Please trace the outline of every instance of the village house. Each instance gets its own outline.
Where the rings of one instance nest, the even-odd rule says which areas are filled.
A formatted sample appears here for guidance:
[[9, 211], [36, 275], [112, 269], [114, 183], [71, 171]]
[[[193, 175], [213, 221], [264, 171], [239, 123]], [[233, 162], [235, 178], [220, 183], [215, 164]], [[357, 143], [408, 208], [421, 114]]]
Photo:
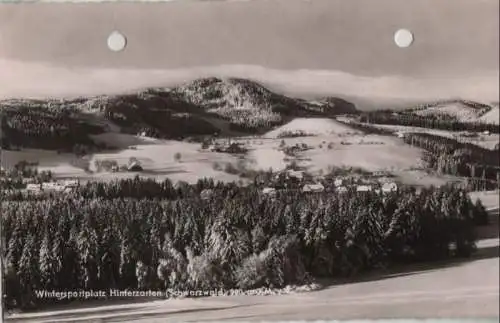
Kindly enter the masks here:
[[60, 183], [54, 182], [44, 182], [46, 183], [42, 183], [42, 190], [47, 191], [63, 191], [66, 187]]
[[301, 171], [289, 170], [288, 169], [287, 174], [289, 178], [293, 178], [298, 180], [302, 180], [303, 178], [303, 172]]
[[27, 184], [26, 189], [28, 191], [37, 192], [41, 191], [42, 187], [41, 188], [41, 184]]
[[132, 161], [132, 162], [128, 164], [127, 169], [128, 171], [133, 172], [138, 172], [144, 170], [138, 161]]
[[318, 184], [308, 184], [304, 185], [302, 191], [305, 192], [323, 192], [324, 190], [324, 186], [320, 183], [316, 183]]
[[385, 176], [389, 175], [389, 172], [382, 170], [377, 170], [379, 171], [374, 171], [373, 174], [373, 176], [382, 177], [380, 176]]
[[241, 143], [228, 141], [226, 142], [216, 142], [213, 144], [208, 146], [208, 149], [213, 152], [226, 153], [236, 154], [245, 153], [247, 152], [247, 150]]
[[23, 184], [31, 184], [36, 183], [36, 179], [34, 178], [23, 178], [22, 181]]
[[302, 171], [286, 170], [284, 170], [280, 172], [273, 176], [274, 182], [274, 183], [279, 185], [283, 184], [285, 187], [290, 183], [298, 183], [303, 180], [304, 176]]
[[382, 191], [385, 193], [397, 191], [398, 187], [396, 183], [392, 182], [388, 183], [386, 183], [382, 185]]
[[267, 187], [262, 190], [262, 191], [263, 194], [268, 195], [274, 195], [276, 194], [276, 190], [275, 188]]
[[460, 132], [460, 136], [465, 137], [476, 137], [477, 135], [476, 133], [469, 131], [462, 131], [464, 132]]
[[78, 186], [79, 184], [78, 180], [67, 180], [64, 182], [64, 186], [66, 187], [69, 187], [73, 188]]
[[356, 191], [359, 192], [367, 192], [372, 191], [372, 187], [369, 185], [359, 185], [356, 187]]
[[405, 137], [405, 133], [401, 132], [395, 132], [394, 134], [399, 138], [404, 138]]
[[240, 145], [241, 144], [235, 143], [231, 143], [225, 150], [226, 153], [236, 154], [241, 153], [245, 153], [246, 151], [247, 150]]
[[221, 151], [223, 147], [219, 142], [216, 142], [214, 143], [210, 145], [209, 145], [208, 149], [213, 152], [219, 152]]

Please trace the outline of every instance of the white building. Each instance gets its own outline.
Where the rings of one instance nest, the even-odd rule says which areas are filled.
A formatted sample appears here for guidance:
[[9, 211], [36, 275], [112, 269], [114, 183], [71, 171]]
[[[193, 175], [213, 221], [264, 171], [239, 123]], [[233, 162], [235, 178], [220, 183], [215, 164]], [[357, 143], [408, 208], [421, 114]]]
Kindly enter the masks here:
[[64, 186], [67, 187], [73, 188], [78, 186], [78, 181], [76, 180], [67, 180], [64, 182]]
[[396, 183], [392, 182], [388, 183], [383, 184], [382, 189], [382, 191], [386, 193], [388, 192], [392, 192], [397, 191], [398, 187]]
[[40, 184], [27, 184], [26, 189], [27, 191], [38, 192], [42, 189], [41, 188]]
[[272, 195], [276, 194], [276, 190], [275, 188], [267, 187], [262, 190], [262, 193], [268, 195]]
[[291, 178], [295, 178], [301, 180], [303, 179], [303, 173], [304, 172], [300, 171], [289, 170], [288, 172], [288, 176]]
[[320, 192], [324, 191], [324, 186], [320, 183], [316, 184], [308, 184], [304, 185], [302, 191], [305, 192]]
[[65, 186], [60, 184], [61, 183], [53, 182], [45, 182], [47, 183], [42, 183], [42, 189], [45, 191], [64, 191], [66, 187]]
[[359, 192], [365, 192], [372, 191], [372, 187], [369, 185], [359, 185], [358, 187], [357, 185], [356, 191]]
[[54, 189], [57, 185], [58, 187], [58, 183], [54, 182], [46, 182], [42, 183], [42, 189], [49, 189], [47, 190]]
[[138, 161], [132, 161], [127, 167], [128, 171], [135, 172], [144, 170]]
[[395, 135], [399, 138], [404, 138], [405, 136], [406, 135], [402, 132], [396, 132]]

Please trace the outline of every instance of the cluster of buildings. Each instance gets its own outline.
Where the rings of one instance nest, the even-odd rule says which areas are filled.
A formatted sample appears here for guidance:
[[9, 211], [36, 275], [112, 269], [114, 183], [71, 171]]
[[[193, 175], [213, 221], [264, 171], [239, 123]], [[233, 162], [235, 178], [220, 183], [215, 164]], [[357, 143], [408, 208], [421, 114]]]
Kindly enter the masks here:
[[232, 142], [229, 138], [228, 140], [220, 141], [215, 141], [208, 145], [206, 149], [212, 152], [227, 153], [236, 154], [245, 153], [248, 151], [247, 150], [242, 144], [237, 142]]
[[35, 193], [46, 192], [72, 192], [75, 188], [79, 186], [79, 182], [76, 180], [66, 180], [64, 181], [47, 182], [39, 183], [28, 183], [26, 187], [26, 191]]
[[[362, 183], [365, 181], [351, 181], [343, 177], [338, 177], [333, 180], [333, 184], [330, 190], [342, 193], [350, 191], [363, 192], [367, 192], [388, 193], [398, 191], [398, 186], [395, 182], [389, 181], [383, 183], [372, 181], [368, 183]], [[307, 175], [300, 171], [287, 170], [276, 175], [274, 180], [289, 181], [293, 181], [300, 184], [296, 186], [301, 192], [308, 193], [316, 193], [325, 191], [324, 178], [316, 177], [318, 178], [305, 178]], [[277, 189], [274, 185], [270, 185], [267, 187], [263, 188], [262, 193], [267, 195], [276, 193]]]

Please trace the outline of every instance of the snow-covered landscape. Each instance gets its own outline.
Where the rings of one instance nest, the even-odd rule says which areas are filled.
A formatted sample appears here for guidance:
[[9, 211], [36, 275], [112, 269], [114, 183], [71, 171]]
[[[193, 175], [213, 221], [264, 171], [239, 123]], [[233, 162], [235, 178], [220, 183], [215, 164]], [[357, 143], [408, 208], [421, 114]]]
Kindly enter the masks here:
[[[256, 83], [239, 80], [207, 78], [173, 89], [148, 89], [137, 96], [102, 96], [97, 98], [53, 101], [13, 100], [5, 101], [2, 107], [2, 173], [7, 201], [3, 205], [12, 218], [20, 204], [16, 192], [27, 194], [22, 198], [50, 199], [57, 195], [69, 201], [78, 196], [103, 196], [124, 185], [142, 185], [139, 178], [172, 184], [179, 190], [178, 182], [199, 187], [204, 179], [261, 190], [261, 198], [274, 198], [277, 190], [286, 193], [299, 189], [305, 194], [323, 196], [349, 194], [374, 194], [373, 198], [413, 188], [428, 190], [451, 184], [467, 193], [475, 220], [481, 225], [474, 230], [479, 236], [475, 244], [478, 249], [465, 264], [431, 265], [420, 262], [381, 269], [346, 280], [343, 274], [327, 279], [317, 277], [312, 284], [292, 277], [285, 286], [252, 285], [258, 289], [242, 289], [239, 295], [161, 300], [135, 297], [135, 303], [113, 306], [112, 299], [92, 305], [92, 301], [83, 302], [84, 310], [64, 309], [76, 306], [74, 302], [48, 311], [11, 314], [9, 319], [33, 322], [53, 322], [79, 320], [133, 321], [170, 320], [189, 320], [198, 313], [211, 320], [240, 319], [291, 319], [301, 312], [316, 309], [303, 318], [322, 319], [334, 316], [340, 319], [356, 319], [377, 308], [379, 318], [398, 317], [398, 311], [413, 316], [458, 317], [465, 313], [482, 317], [498, 315], [497, 302], [498, 240], [498, 178], [480, 178], [430, 163], [429, 156], [457, 162], [446, 151], [451, 144], [451, 153], [465, 145], [473, 145], [490, 162], [498, 148], [498, 131], [484, 130], [463, 132], [447, 130], [447, 123], [420, 126], [366, 123], [363, 118], [380, 118], [372, 110], [367, 116], [344, 101], [333, 98], [311, 102], [290, 98], [268, 91]], [[480, 119], [499, 107], [481, 105], [483, 112], [476, 114], [472, 102], [427, 104], [425, 108], [398, 110], [408, 120], [422, 116], [447, 115], [456, 122], [477, 128], [487, 124]], [[189, 111], [183, 115], [186, 135], [174, 131], [166, 124], [158, 125], [149, 120], [148, 112], [155, 116], [159, 108], [169, 112], [165, 123], [179, 120], [171, 108]], [[90, 132], [76, 135], [58, 121], [63, 116], [78, 127], [87, 127]], [[190, 134], [194, 116], [214, 133]], [[199, 194], [208, 203], [212, 203], [217, 187], [210, 186]], [[16, 120], [28, 120], [38, 132], [35, 140], [29, 129]], [[297, 116], [272, 112], [274, 105], [291, 110]], [[240, 118], [255, 124], [255, 128], [238, 128]], [[92, 191], [92, 183], [108, 183], [104, 191]], [[469, 280], [468, 275], [481, 270], [481, 282]], [[133, 194], [158, 194], [145, 187]], [[65, 133], [75, 139], [62, 139], [59, 146], [54, 141]], [[429, 141], [444, 148], [433, 150], [425, 143]], [[213, 90], [222, 96], [203, 100]], [[166, 235], [162, 253], [168, 253], [168, 239]], [[145, 109], [139, 119], [130, 119], [138, 116], [138, 106]], [[185, 98], [195, 106], [185, 105], [178, 97]], [[477, 302], [489, 306], [476, 311]], [[8, 253], [9, 264], [15, 261], [14, 254]], [[195, 258], [189, 258], [185, 260], [197, 267]], [[161, 261], [157, 268], [160, 279], [163, 266]], [[25, 209], [25, 216], [30, 216], [35, 209]], [[65, 117], [56, 109], [69, 109]], [[180, 190], [160, 194], [173, 194], [179, 198]], [[438, 292], [434, 286], [448, 281]], [[54, 204], [52, 212], [64, 212]], [[40, 115], [41, 119], [33, 119], [32, 111]], [[450, 279], [463, 282], [455, 287]], [[474, 157], [466, 154], [462, 163]], [[480, 215], [487, 211], [489, 221]], [[237, 104], [242, 104], [247, 108], [239, 110]], [[264, 104], [265, 109], [251, 107]], [[16, 274], [9, 269], [9, 278]], [[413, 311], [405, 310], [411, 303]], [[26, 110], [26, 104], [36, 110]], [[443, 307], [455, 309], [443, 311]]]
[[[21, 161], [37, 162], [39, 170], [52, 171], [57, 178], [73, 177], [85, 179], [98, 178], [134, 177], [135, 173], [95, 172], [90, 174], [77, 166], [76, 159], [88, 160], [91, 171], [95, 171], [94, 160], [113, 160], [125, 165], [131, 157], [137, 158], [143, 166], [145, 172], [144, 176], [150, 176], [161, 179], [168, 178], [194, 183], [200, 178], [207, 177], [227, 181], [237, 180], [239, 176], [225, 173], [223, 169], [214, 169], [214, 165], [236, 164], [241, 161], [248, 169], [283, 171], [291, 161], [282, 150], [282, 141], [285, 146], [306, 145], [311, 148], [302, 153], [298, 158], [298, 165], [302, 166], [314, 173], [322, 172], [326, 173], [330, 167], [358, 167], [372, 171], [395, 171], [400, 172], [423, 169], [420, 162], [421, 150], [404, 144], [396, 137], [369, 135], [356, 131], [331, 119], [310, 119], [298, 118], [261, 136], [240, 137], [231, 139], [232, 143], [239, 143], [249, 150], [242, 158], [229, 154], [213, 152], [208, 149], [202, 149], [200, 143], [195, 143], [140, 137], [117, 133], [108, 133], [94, 136], [95, 140], [121, 149], [115, 152], [96, 153], [89, 156], [77, 157], [73, 154], [65, 154], [49, 151], [28, 149], [21, 151], [4, 151], [2, 158], [4, 165], [14, 165]], [[303, 131], [313, 135], [303, 137], [289, 138], [277, 138], [279, 134], [287, 131]], [[173, 157], [176, 153], [180, 154], [179, 161]]]
[[[460, 319], [475, 322], [499, 322], [500, 121], [498, 95], [498, 1], [458, 0], [452, 4], [435, 0], [401, 3], [394, 0], [382, 0], [376, 5], [335, 0], [196, 1], [141, 5], [81, 5], [77, 11], [63, 5], [0, 5], [0, 172], [1, 286], [3, 319], [9, 322], [152, 322], [407, 319]], [[407, 28], [415, 37], [408, 47], [400, 48], [396, 26]], [[117, 51], [105, 38], [121, 33], [124, 47]]]

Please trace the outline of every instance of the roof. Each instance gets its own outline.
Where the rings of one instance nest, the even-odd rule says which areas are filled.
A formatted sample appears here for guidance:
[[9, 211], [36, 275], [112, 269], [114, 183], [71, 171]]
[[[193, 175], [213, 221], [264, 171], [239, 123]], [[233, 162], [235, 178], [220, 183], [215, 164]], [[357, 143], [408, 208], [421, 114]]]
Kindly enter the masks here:
[[268, 194], [277, 192], [276, 191], [276, 189], [275, 188], [267, 187], [263, 189], [262, 192], [264, 194]]
[[78, 181], [76, 180], [66, 180], [64, 183], [64, 185], [69, 186], [76, 186], [78, 185]]
[[372, 189], [373, 188], [369, 185], [359, 185], [358, 187], [357, 185], [357, 190], [358, 192], [365, 191], [365, 192], [367, 191], [371, 191]]
[[27, 184], [26, 189], [29, 190], [40, 190], [40, 185], [38, 184]]
[[289, 176], [292, 177], [299, 179], [302, 179], [303, 177], [303, 173], [304, 172], [300, 171], [289, 170], [288, 173]]
[[316, 184], [307, 184], [303, 186], [303, 191], [307, 192], [310, 191], [322, 191], [324, 190], [324, 186], [320, 183]]
[[134, 161], [130, 163], [127, 167], [128, 170], [141, 170], [143, 169], [141, 165], [136, 161]]
[[382, 185], [382, 191], [393, 191], [397, 190], [398, 187], [396, 183], [392, 182], [388, 183], [386, 183]]

